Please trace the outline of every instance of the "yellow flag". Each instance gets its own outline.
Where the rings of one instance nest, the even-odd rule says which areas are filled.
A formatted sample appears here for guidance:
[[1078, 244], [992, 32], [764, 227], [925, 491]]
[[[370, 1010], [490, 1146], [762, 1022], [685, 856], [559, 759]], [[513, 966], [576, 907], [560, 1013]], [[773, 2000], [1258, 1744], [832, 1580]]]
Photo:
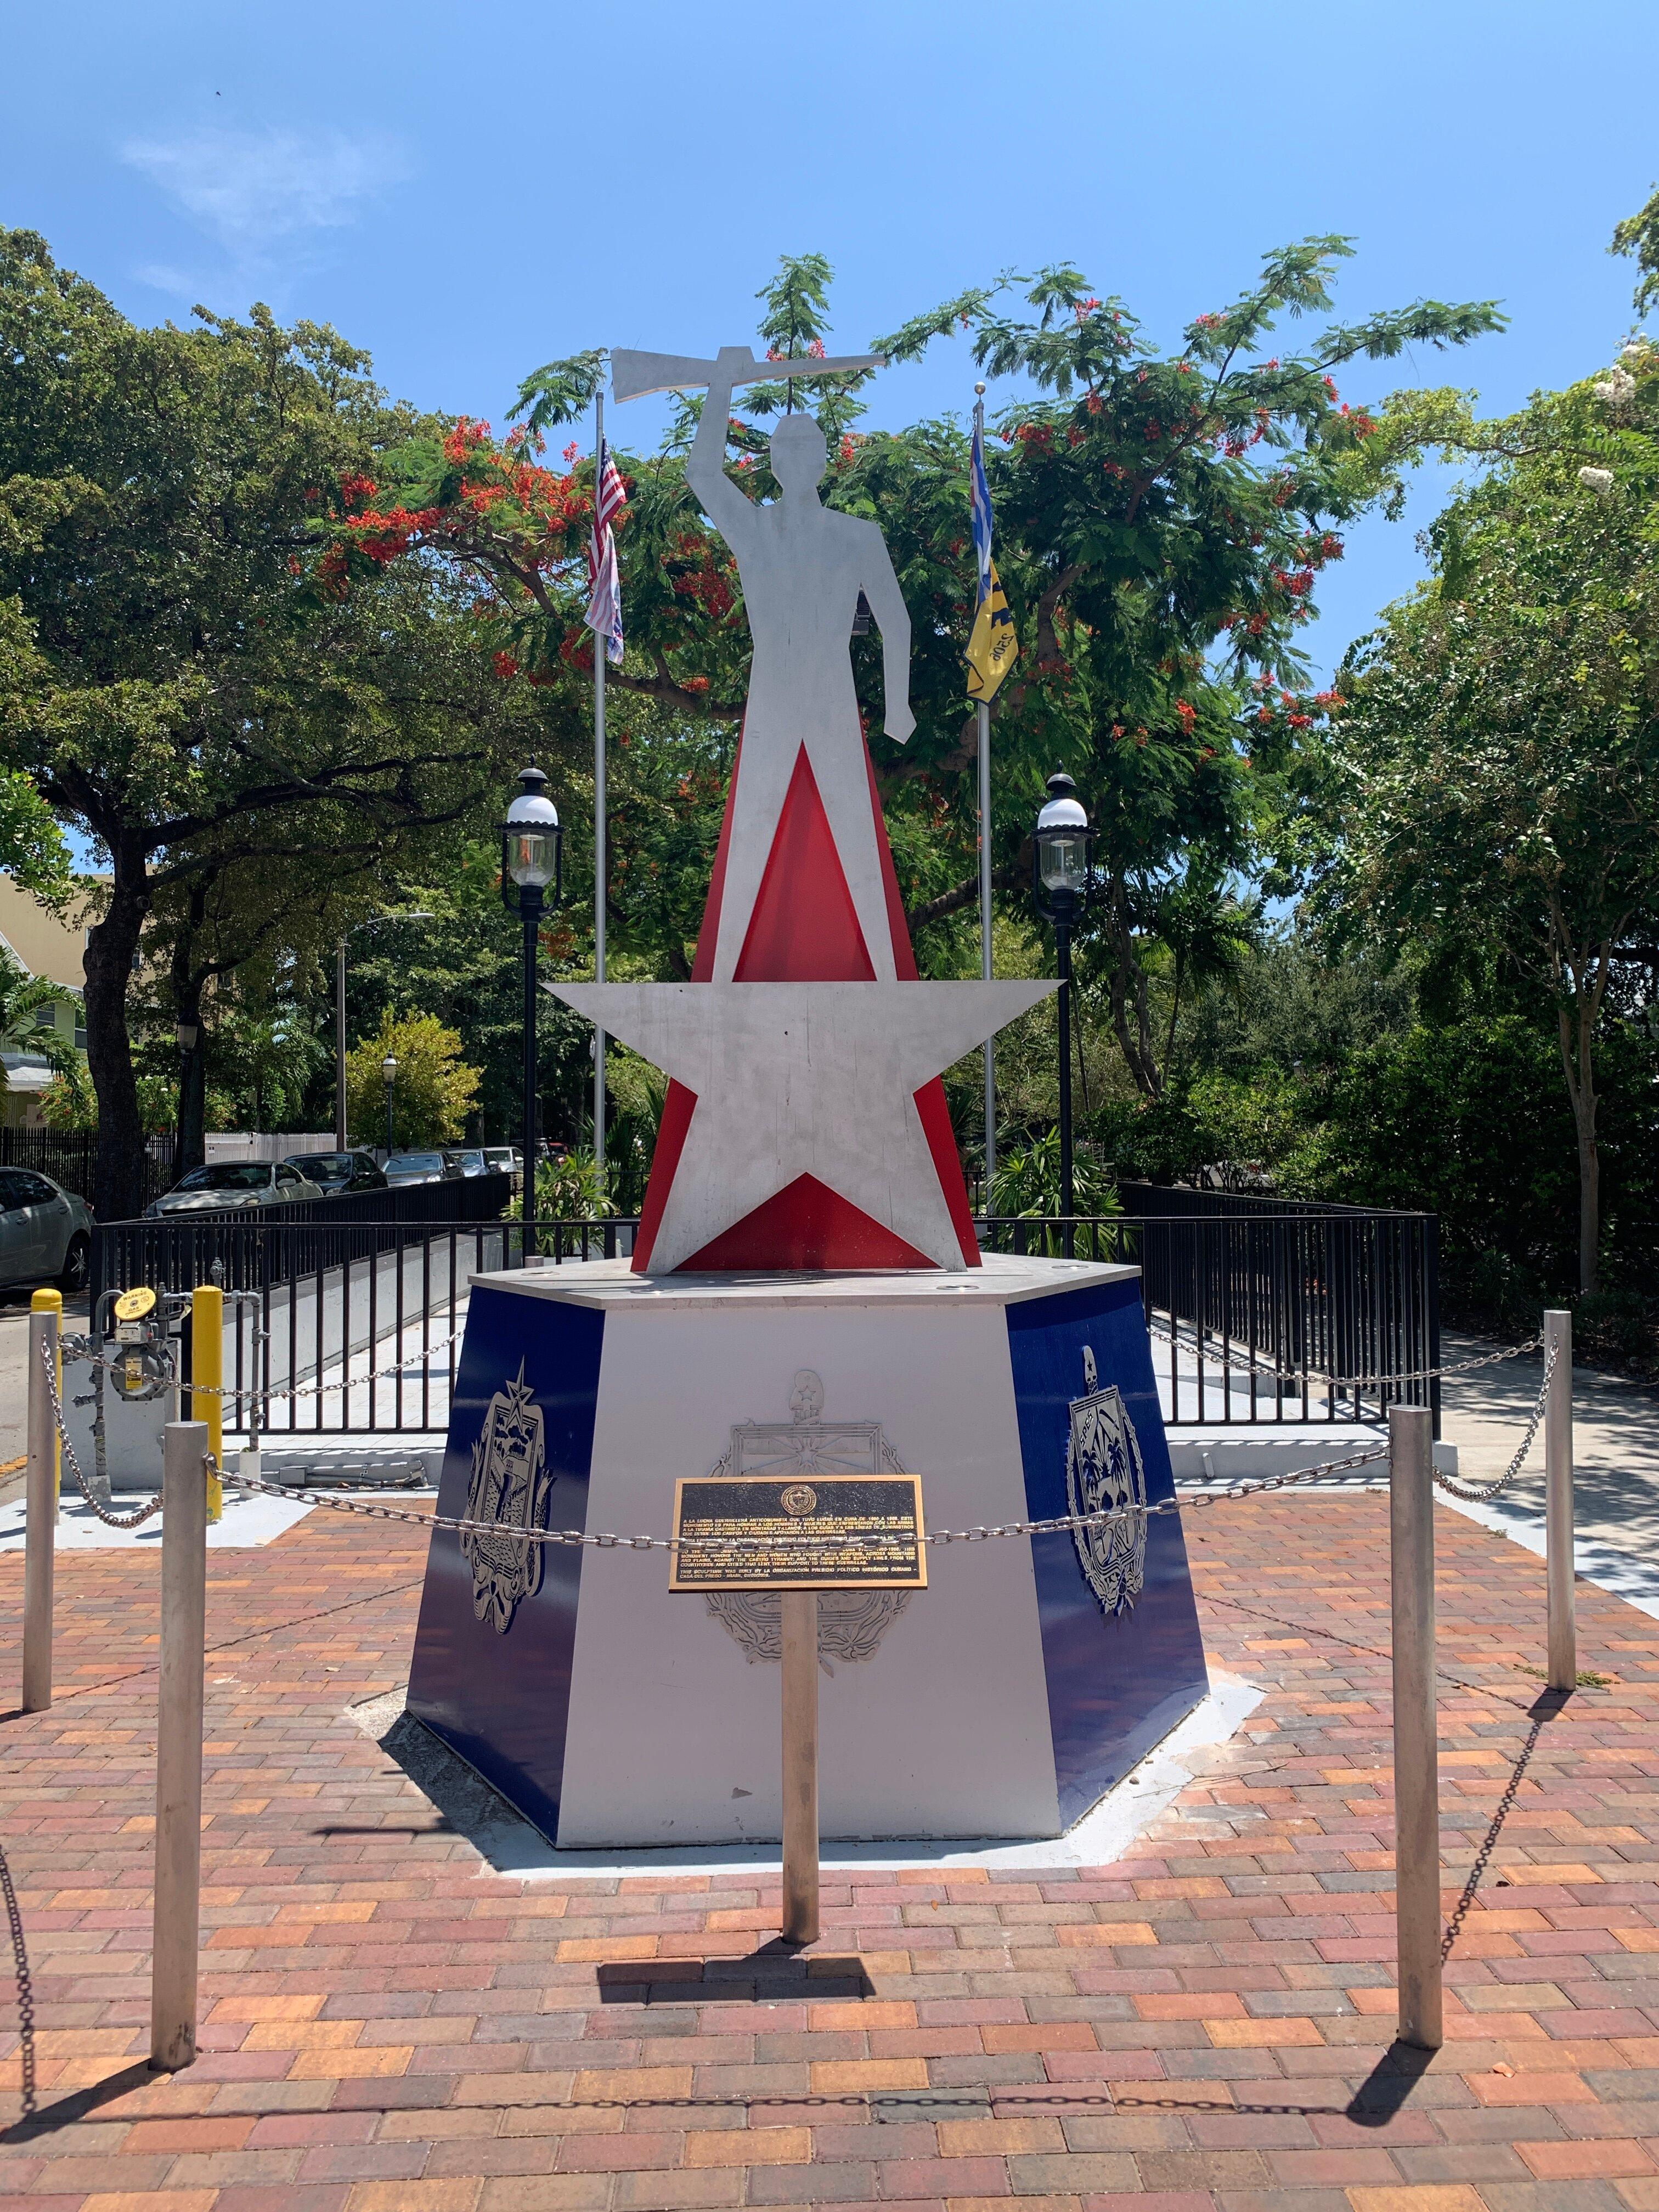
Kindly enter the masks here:
[[976, 702], [991, 702], [1018, 659], [1018, 647], [1013, 621], [993, 562], [990, 590], [980, 604], [966, 651], [968, 697]]

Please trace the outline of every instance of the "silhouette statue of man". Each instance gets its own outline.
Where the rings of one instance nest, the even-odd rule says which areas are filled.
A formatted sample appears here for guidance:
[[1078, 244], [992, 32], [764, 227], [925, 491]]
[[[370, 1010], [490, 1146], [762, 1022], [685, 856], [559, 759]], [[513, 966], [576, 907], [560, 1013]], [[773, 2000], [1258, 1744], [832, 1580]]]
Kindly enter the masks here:
[[733, 981], [797, 758], [805, 750], [877, 981], [896, 981], [894, 954], [848, 643], [861, 591], [883, 637], [886, 734], [902, 744], [915, 727], [908, 700], [910, 619], [878, 524], [823, 507], [817, 489], [828, 465], [824, 435], [810, 415], [787, 414], [770, 437], [769, 465], [783, 495], [769, 505], [752, 501], [725, 474], [724, 461], [733, 384], [754, 380], [754, 360], [748, 348], [726, 348], [719, 356], [686, 471], [688, 482], [737, 560], [752, 641], [752, 658], [711, 981]]

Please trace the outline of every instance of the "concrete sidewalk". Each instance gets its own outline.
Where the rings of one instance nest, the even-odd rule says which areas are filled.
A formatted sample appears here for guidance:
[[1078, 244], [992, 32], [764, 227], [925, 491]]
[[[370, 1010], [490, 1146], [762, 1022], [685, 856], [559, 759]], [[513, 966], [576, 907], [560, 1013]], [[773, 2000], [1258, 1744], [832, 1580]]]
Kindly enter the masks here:
[[[1577, 1564], [1579, 1571], [1659, 1617], [1659, 1391], [1581, 1367], [1575, 1368], [1573, 1394]], [[1542, 1354], [1535, 1352], [1446, 1380], [1443, 1386], [1443, 1437], [1458, 1446], [1460, 1477], [1483, 1484], [1494, 1479], [1507, 1467], [1536, 1401], [1543, 1375]], [[1492, 1506], [1470, 1510], [1485, 1523], [1535, 1549], [1541, 1547], [1544, 1496], [1544, 1448], [1541, 1428], [1519, 1474]], [[1442, 1350], [1449, 1364], [1497, 1349], [1478, 1340], [1448, 1334]]]
[[[836, 1872], [827, 1883], [825, 1937], [799, 1958], [777, 1945], [775, 1870], [553, 1880], [495, 1872], [349, 1711], [405, 1677], [425, 1546], [419, 1534], [317, 1512], [269, 1546], [210, 1560], [201, 2059], [173, 2080], [146, 2078], [157, 1560], [89, 1551], [59, 1561], [58, 1705], [0, 1726], [0, 1831], [18, 1888], [33, 1978], [40, 2109], [0, 2136], [0, 2199], [46, 2212], [528, 2212], [830, 2203], [982, 2212], [1015, 2199], [1057, 2212], [1650, 2212], [1659, 2185], [1659, 1627], [1618, 1600], [1581, 1585], [1581, 1658], [1603, 1681], [1563, 1701], [1543, 1694], [1543, 1569], [1529, 1554], [1455, 1514], [1439, 1514], [1443, 1898], [1452, 1929], [1446, 2047], [1427, 2063], [1395, 2049], [1385, 1499], [1291, 1492], [1186, 1516], [1207, 1644], [1217, 1666], [1264, 1692], [1229, 1742], [1189, 1754], [1190, 1783], [1112, 1864]], [[0, 1559], [0, 1662], [15, 1684], [21, 1561]], [[0, 1990], [0, 2039], [16, 2112], [16, 2016]]]

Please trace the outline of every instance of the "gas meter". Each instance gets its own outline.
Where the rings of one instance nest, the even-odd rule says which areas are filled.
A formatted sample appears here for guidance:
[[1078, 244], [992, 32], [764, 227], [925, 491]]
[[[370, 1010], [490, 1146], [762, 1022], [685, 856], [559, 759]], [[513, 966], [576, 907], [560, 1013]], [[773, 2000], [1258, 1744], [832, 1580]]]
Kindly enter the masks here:
[[178, 1418], [181, 1350], [178, 1332], [189, 1307], [189, 1295], [140, 1285], [124, 1291], [106, 1291], [95, 1304], [90, 1333], [62, 1339], [64, 1362], [85, 1361], [91, 1366], [90, 1389], [70, 1393], [64, 1414], [71, 1444], [99, 1501], [107, 1504], [112, 1489], [157, 1487], [164, 1424]]
[[138, 1401], [150, 1399], [173, 1389], [176, 1372], [175, 1349], [168, 1339], [166, 1315], [154, 1289], [140, 1285], [115, 1297], [112, 1311], [115, 1356], [110, 1364], [115, 1385], [125, 1401]]

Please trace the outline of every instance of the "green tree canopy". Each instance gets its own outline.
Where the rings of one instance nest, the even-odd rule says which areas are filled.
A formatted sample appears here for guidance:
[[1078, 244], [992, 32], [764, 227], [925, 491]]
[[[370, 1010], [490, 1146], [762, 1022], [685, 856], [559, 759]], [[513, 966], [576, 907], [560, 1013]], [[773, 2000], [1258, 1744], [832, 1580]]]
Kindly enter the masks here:
[[198, 328], [137, 328], [88, 282], [58, 267], [38, 235], [0, 232], [0, 766], [28, 776], [55, 812], [94, 837], [110, 856], [108, 893], [85, 952], [88, 1055], [100, 1107], [97, 1204], [107, 1214], [137, 1210], [142, 1144], [126, 1013], [134, 952], [156, 896], [206, 867], [297, 860], [324, 886], [368, 852], [384, 857], [408, 833], [460, 818], [500, 788], [527, 721], [544, 730], [547, 719], [495, 676], [465, 580], [439, 561], [344, 560], [328, 516], [362, 503], [375, 453], [412, 435], [419, 418], [385, 404], [363, 355], [330, 330], [306, 323], [285, 331], [258, 307], [243, 324], [198, 312]]
[[388, 1102], [382, 1064], [390, 1054], [398, 1063], [392, 1090], [392, 1125], [397, 1149], [427, 1147], [459, 1139], [479, 1090], [478, 1071], [461, 1060], [461, 1036], [428, 1013], [396, 1016], [387, 1011], [377, 1033], [361, 1041], [347, 1055], [348, 1127], [354, 1143], [374, 1145], [385, 1141]]
[[1581, 1287], [1596, 1287], [1600, 1234], [1596, 1042], [1608, 1018], [1638, 1012], [1650, 997], [1659, 930], [1659, 349], [1636, 343], [1612, 369], [1495, 423], [1443, 409], [1442, 443], [1492, 464], [1484, 480], [1454, 501], [1431, 532], [1437, 573], [1355, 652], [1341, 687], [1349, 696], [1330, 769], [1330, 817], [1337, 842], [1320, 896], [1353, 927], [1386, 932], [1456, 965], [1496, 949], [1554, 1018], [1579, 1151]]

